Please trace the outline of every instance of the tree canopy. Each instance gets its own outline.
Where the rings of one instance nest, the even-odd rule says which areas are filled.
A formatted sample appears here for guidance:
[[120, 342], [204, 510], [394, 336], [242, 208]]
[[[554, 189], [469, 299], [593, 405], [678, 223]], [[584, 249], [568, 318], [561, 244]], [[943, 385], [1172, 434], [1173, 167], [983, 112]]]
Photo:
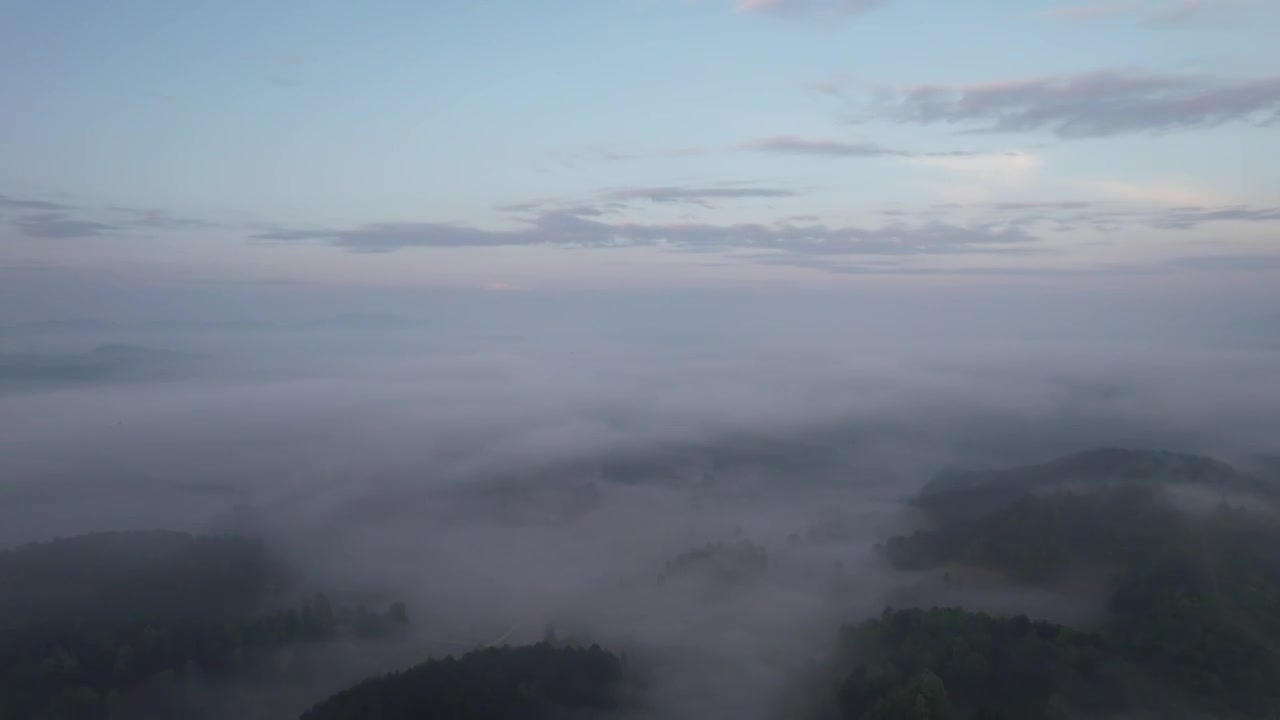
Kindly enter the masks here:
[[561, 647], [545, 642], [523, 647], [492, 647], [468, 653], [459, 658], [449, 657], [429, 661], [403, 671], [368, 680], [335, 695], [302, 714], [301, 720], [416, 720], [420, 718], [451, 718], [457, 720], [539, 720], [571, 716], [581, 718], [622, 708], [626, 702], [623, 660], [594, 644], [589, 647]]

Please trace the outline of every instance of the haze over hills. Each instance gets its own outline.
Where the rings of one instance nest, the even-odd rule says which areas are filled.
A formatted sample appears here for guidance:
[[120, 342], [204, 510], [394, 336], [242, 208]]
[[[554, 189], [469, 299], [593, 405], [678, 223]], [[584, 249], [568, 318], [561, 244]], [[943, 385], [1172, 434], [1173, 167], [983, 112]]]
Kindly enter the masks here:
[[[1280, 539], [1280, 514], [1245, 497], [1268, 499], [1274, 487], [1205, 456], [1103, 447], [1028, 466], [982, 471], [944, 471], [897, 507], [898, 520], [873, 531], [864, 524], [823, 520], [841, 507], [811, 508], [794, 519], [807, 525], [780, 538], [776, 521], [752, 527], [742, 493], [698, 485], [684, 489], [745, 526], [724, 527], [724, 541], [693, 545], [646, 568], [612, 557], [607, 606], [524, 618], [487, 641], [437, 617], [441, 596], [409, 611], [395, 604], [385, 616], [307, 595], [304, 586], [336, 581], [335, 566], [318, 575], [295, 541], [250, 519], [247, 532], [267, 531], [272, 550], [265, 556], [262, 541], [165, 532], [91, 535], [0, 552], [1, 599], [10, 652], [1, 659], [22, 682], [4, 691], [11, 711], [38, 717], [160, 717], [179, 708], [190, 718], [267, 708], [308, 718], [413, 717], [448, 710], [469, 718], [691, 717], [718, 708], [751, 708], [756, 717], [913, 718], [926, 707], [930, 717], [994, 718], [1119, 717], [1264, 717], [1280, 705], [1279, 565], [1270, 551]], [[670, 493], [673, 481], [665, 465], [621, 478], [602, 472], [598, 500], [571, 517], [499, 520], [518, 535], [585, 531], [612, 490]], [[1188, 484], [1217, 490], [1217, 504], [1188, 510], [1177, 495]], [[405, 667], [436, 657], [401, 673], [372, 678], [323, 700], [360, 669]], [[396, 577], [360, 587], [343, 580], [339, 597], [385, 597]], [[202, 618], [248, 624], [216, 649]], [[910, 507], [922, 509], [932, 525], [895, 538], [891, 527], [910, 528]], [[344, 628], [354, 628], [371, 657], [356, 663], [342, 656], [353, 648]], [[456, 584], [467, 565], [431, 574], [433, 583]], [[750, 678], [756, 688], [735, 701], [725, 692]], [[1045, 621], [1038, 611], [1070, 618], [1069, 603], [1083, 610], [1071, 620]], [[554, 554], [570, 567], [581, 561], [563, 545]], [[96, 649], [112, 632], [121, 638], [100, 657]], [[1078, 584], [1093, 572], [1111, 579], [1099, 585]], [[291, 660], [294, 644], [314, 660]], [[921, 571], [937, 583], [922, 591]], [[897, 569], [877, 570], [877, 555]], [[428, 558], [444, 548], [424, 546]]]
[[1205, 491], [1225, 502], [1230, 496], [1249, 496], [1255, 501], [1273, 502], [1280, 498], [1280, 485], [1262, 478], [1243, 473], [1224, 463], [1205, 457], [1167, 452], [1147, 452], [1117, 448], [1102, 448], [1070, 455], [1039, 465], [992, 471], [955, 471], [942, 473], [923, 488], [913, 504], [937, 515], [953, 515], [993, 509], [1023, 495], [1081, 491], [1107, 491], [1150, 487]]
[[[959, 330], [911, 338], [849, 315], [792, 322], [802, 305], [753, 304], [752, 334], [718, 326], [726, 301], [691, 304], [660, 319], [638, 301], [608, 307], [557, 299], [491, 299], [382, 329], [240, 330], [202, 326], [119, 335], [129, 348], [105, 348], [89, 356], [132, 363], [136, 348], [191, 348], [191, 371], [159, 381], [113, 378], [28, 388], [0, 402], [0, 542], [30, 561], [0, 568], [43, 568], [40, 582], [0, 582], [5, 632], [22, 632], [22, 654], [7, 656], [23, 690], [7, 694], [35, 717], [171, 717], [175, 707], [212, 718], [340, 717], [372, 706], [412, 713], [434, 702], [470, 703], [489, 692], [506, 700], [477, 717], [567, 716], [802, 718], [858, 717], [944, 697], [958, 719], [982, 712], [1034, 718], [1027, 708], [1167, 710], [1167, 699], [1212, 716], [1266, 717], [1223, 693], [1269, 703], [1268, 601], [1239, 588], [1269, 588], [1270, 556], [1241, 548], [1269, 546], [1270, 477], [1257, 459], [1275, 453], [1273, 358], [1137, 333], [1135, 342], [1095, 329], [1049, 339], [958, 346]], [[79, 332], [23, 342], [12, 354], [79, 357], [103, 342]], [[1184, 588], [1194, 618], [1136, 591], [1146, 581]], [[584, 656], [603, 670], [599, 686], [572, 685]], [[1212, 631], [1177, 646], [1168, 628], [1192, 621]], [[1024, 655], [1046, 658], [1025, 676], [1009, 674]], [[518, 657], [534, 657], [543, 674], [529, 674]], [[232, 551], [261, 547], [263, 564]], [[111, 608], [134, 608], [136, 617], [101, 615]], [[443, 682], [459, 694], [420, 693]], [[1203, 664], [1161, 662], [1192, 654]], [[1223, 658], [1254, 657], [1241, 670]]]
[[118, 343], [100, 345], [82, 353], [13, 353], [0, 355], [0, 391], [34, 389], [82, 384], [130, 381], [151, 381], [178, 378], [197, 370], [201, 355]]

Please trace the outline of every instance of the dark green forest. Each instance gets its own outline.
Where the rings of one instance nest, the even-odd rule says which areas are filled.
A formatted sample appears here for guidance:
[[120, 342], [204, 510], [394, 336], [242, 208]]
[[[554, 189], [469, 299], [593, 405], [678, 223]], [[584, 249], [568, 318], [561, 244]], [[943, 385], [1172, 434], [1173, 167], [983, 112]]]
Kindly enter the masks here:
[[1142, 673], [1117, 655], [1103, 637], [1020, 616], [1001, 618], [954, 609], [886, 610], [882, 617], [843, 629], [840, 639], [838, 685], [830, 700], [843, 718], [901, 719], [952, 718], [1040, 718], [1071, 713], [1086, 717], [1130, 708], [1137, 695]]
[[[1007, 588], [1055, 586], [1072, 573], [1089, 572], [1106, 576], [1107, 614], [1099, 630], [1111, 654], [1223, 713], [1229, 711], [1264, 716], [1280, 707], [1280, 555], [1280, 522], [1271, 506], [1272, 488], [1213, 460], [1106, 450], [1027, 469], [1027, 482], [1017, 482], [1017, 471], [944, 477], [925, 490], [916, 502], [933, 519], [934, 527], [889, 540], [882, 549], [895, 568], [911, 571], [942, 569], [958, 577], [967, 568], [982, 568], [1004, 578]], [[1191, 511], [1178, 505], [1172, 493], [1178, 485], [1212, 489], [1211, 502]], [[1266, 490], [1234, 505], [1227, 492], [1251, 491], [1263, 486]], [[1116, 459], [1114, 468], [1102, 461]]]
[[161, 622], [195, 618], [225, 618], [249, 613], [280, 591], [288, 580], [286, 569], [259, 540], [232, 536], [196, 536], [167, 530], [124, 533], [96, 533], [21, 546], [0, 552], [0, 620], [0, 625], [29, 624], [70, 619], [79, 622], [143, 620]]
[[402, 603], [376, 613], [363, 608], [336, 607], [321, 593], [286, 606], [282, 588], [286, 576], [258, 541], [231, 537], [201, 537], [171, 532], [97, 534], [18, 547], [0, 554], [0, 582], [4, 622], [0, 629], [0, 718], [66, 720], [116, 718], [203, 717], [210, 685], [271, 675], [271, 654], [285, 648], [328, 641], [338, 636], [373, 638], [396, 633], [409, 622]]
[[558, 647], [545, 641], [532, 646], [492, 648], [474, 651], [461, 657], [432, 660], [406, 670], [365, 681], [334, 696], [304, 713], [301, 720], [416, 720], [420, 718], [457, 718], [461, 720], [540, 720], [565, 717], [584, 718], [606, 716], [609, 712], [632, 706], [623, 660], [593, 644], [589, 647]]

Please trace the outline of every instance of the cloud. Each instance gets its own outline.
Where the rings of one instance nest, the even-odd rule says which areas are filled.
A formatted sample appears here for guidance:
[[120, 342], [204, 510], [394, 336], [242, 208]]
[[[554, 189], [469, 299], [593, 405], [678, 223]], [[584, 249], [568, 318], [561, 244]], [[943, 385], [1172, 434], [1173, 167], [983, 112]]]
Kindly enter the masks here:
[[835, 227], [820, 223], [800, 224], [789, 223], [716, 225], [692, 223], [657, 224], [607, 223], [590, 219], [571, 211], [558, 210], [541, 213], [526, 226], [514, 229], [494, 230], [444, 223], [376, 223], [343, 230], [310, 230], [288, 229], [254, 235], [254, 239], [277, 241], [321, 240], [354, 252], [388, 252], [405, 248], [490, 247], [542, 246], [576, 248], [660, 247], [696, 251], [767, 250], [786, 253], [817, 255], [908, 255], [1018, 252], [1038, 239], [1019, 227], [990, 223], [956, 225], [936, 222], [916, 225], [896, 224], [877, 228]]
[[1165, 229], [1192, 229], [1204, 223], [1217, 222], [1273, 222], [1280, 221], [1280, 207], [1269, 207], [1257, 208], [1246, 206], [1231, 206], [1218, 208], [1174, 208], [1166, 211], [1153, 219], [1153, 226]]
[[1166, 266], [1171, 269], [1186, 269], [1222, 272], [1271, 273], [1280, 273], [1280, 255], [1228, 255], [1189, 256], [1176, 258], [1167, 261]]
[[885, 4], [886, 0], [738, 0], [737, 7], [738, 12], [755, 12], [777, 14], [816, 12], [847, 15], [865, 12]]
[[[69, 238], [90, 237], [130, 227], [159, 229], [208, 228], [225, 227], [217, 222], [175, 215], [164, 210], [113, 206], [102, 208], [89, 208], [54, 202], [13, 197], [0, 194], [0, 209], [46, 211], [17, 218], [11, 222], [28, 237], [43, 238]], [[95, 219], [84, 219], [85, 214]]]
[[1245, 205], [1228, 205], [1161, 207], [1111, 201], [1060, 200], [1044, 201], [978, 203], [938, 203], [930, 207], [944, 217], [951, 213], [987, 213], [1004, 218], [1001, 223], [1015, 227], [1032, 227], [1045, 222], [1063, 229], [1087, 228], [1099, 231], [1113, 231], [1128, 227], [1145, 227], [1166, 230], [1189, 230], [1210, 223], [1255, 223], [1280, 222], [1280, 206], [1260, 207]]
[[1280, 120], [1280, 75], [1247, 80], [1221, 80], [1182, 75], [1105, 70], [1090, 73], [968, 85], [919, 85], [889, 96], [874, 107], [871, 115], [904, 123], [928, 125], [938, 124], [963, 126], [967, 131], [990, 133], [1047, 131], [1067, 140], [1147, 132], [1163, 132], [1211, 127], [1242, 121], [1268, 126]]
[[72, 219], [63, 213], [47, 213], [27, 216], [17, 219], [14, 224], [28, 237], [57, 239], [90, 237], [114, 230], [115, 226], [97, 222]]
[[991, 205], [992, 209], [999, 211], [1014, 211], [1034, 209], [1068, 209], [1077, 210], [1089, 207], [1094, 204], [1088, 201], [1042, 201], [1038, 202], [1031, 201], [1027, 202], [998, 202]]
[[[828, 138], [814, 138], [791, 135], [776, 135], [751, 139], [735, 145], [677, 149], [656, 153], [628, 153], [613, 151], [594, 151], [593, 159], [608, 161], [631, 160], [645, 158], [664, 158], [687, 157], [714, 153], [739, 151], [844, 158], [901, 157], [974, 157], [991, 154], [966, 151], [919, 152], [884, 146], [871, 141]], [[818, 92], [829, 92], [820, 88]]]
[[549, 198], [497, 205], [495, 209], [505, 213], [523, 214], [556, 212], [579, 217], [596, 217], [626, 209], [629, 204], [640, 201], [662, 204], [689, 204], [710, 208], [713, 200], [789, 198], [799, 196], [797, 191], [785, 188], [735, 186], [732, 182], [718, 186], [707, 187], [665, 186], [627, 187], [600, 193], [590, 199], [559, 199]]
[[903, 158], [934, 158], [956, 160], [967, 158], [973, 159], [990, 158], [1029, 157], [1022, 153], [1011, 152], [1001, 153], [985, 153], [966, 151], [918, 152], [888, 147], [867, 141], [851, 141], [823, 138], [806, 138], [798, 136], [783, 135], [754, 139], [739, 145], [734, 149], [768, 153], [847, 158], [894, 157]]
[[1065, 200], [1063, 201], [1033, 201], [978, 203], [938, 203], [931, 206], [936, 209], [954, 210], [979, 209], [1001, 211], [1043, 210], [1077, 210], [1092, 207], [1095, 203], [1088, 201]]
[[16, 198], [0, 194], [0, 208], [11, 208], [25, 210], [34, 210], [61, 211], [75, 209], [71, 206], [59, 203], [39, 200]]
[[662, 186], [663, 187], [646, 187], [628, 188], [608, 193], [607, 198], [621, 201], [636, 200], [646, 200], [657, 203], [689, 203], [705, 205], [709, 199], [774, 198], [793, 197], [797, 195], [796, 191], [780, 188], [734, 188], [730, 187], [706, 188]]
[[153, 209], [142, 209], [122, 207], [114, 207], [110, 209], [124, 215], [124, 219], [120, 220], [121, 224], [138, 227], [171, 229], [178, 228], [199, 227], [208, 228], [223, 227], [218, 223], [201, 219], [177, 216], [171, 214], [163, 210]]
[[859, 141], [845, 141], [826, 139], [811, 139], [794, 136], [773, 136], [750, 141], [742, 145], [740, 149], [762, 152], [837, 157], [865, 157], [906, 156], [910, 154], [904, 151], [891, 149], [871, 142]]
[[1261, 254], [1239, 255], [1222, 254], [1174, 257], [1155, 262], [1141, 263], [1120, 263], [1080, 267], [1012, 266], [930, 267], [921, 265], [851, 264], [834, 262], [827, 258], [795, 256], [762, 256], [758, 260], [769, 264], [817, 269], [844, 275], [917, 276], [973, 276], [1072, 277], [1114, 275], [1124, 276], [1170, 274], [1183, 274], [1187, 272], [1244, 273], [1271, 274], [1280, 273], [1280, 255], [1265, 255]]
[[541, 209], [553, 201], [534, 200], [525, 202], [503, 204], [495, 206], [495, 209], [502, 212], [519, 213], [529, 212]]

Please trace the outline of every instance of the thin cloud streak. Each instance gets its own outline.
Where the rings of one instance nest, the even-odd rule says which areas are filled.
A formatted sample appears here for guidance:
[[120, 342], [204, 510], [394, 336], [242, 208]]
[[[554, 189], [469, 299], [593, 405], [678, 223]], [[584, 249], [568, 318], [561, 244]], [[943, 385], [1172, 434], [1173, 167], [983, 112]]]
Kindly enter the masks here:
[[843, 15], [850, 15], [866, 12], [886, 4], [888, 0], [737, 0], [737, 12], [752, 12], [774, 14], [795, 14], [815, 12]]
[[1217, 222], [1273, 222], [1280, 221], [1280, 207], [1253, 208], [1246, 206], [1233, 206], [1213, 209], [1203, 208], [1176, 208], [1169, 210], [1155, 220], [1153, 226], [1166, 229], [1192, 229], [1206, 223]]
[[705, 205], [709, 200], [718, 199], [763, 198], [778, 198], [793, 197], [797, 195], [796, 191], [780, 188], [702, 188], [664, 186], [654, 187], [627, 188], [609, 193], [606, 197], [619, 201], [646, 200], [656, 203], [691, 203]]
[[899, 92], [872, 108], [870, 116], [906, 124], [959, 126], [969, 132], [990, 133], [1049, 132], [1065, 140], [1205, 128], [1234, 123], [1251, 123], [1264, 127], [1280, 122], [1280, 75], [1247, 80], [1209, 79], [1184, 75], [1106, 70], [1078, 75], [1048, 77], [967, 85], [921, 85]]
[[918, 152], [888, 147], [869, 141], [849, 141], [826, 138], [808, 138], [790, 135], [780, 135], [751, 140], [738, 146], [736, 150], [766, 153], [839, 158], [876, 158], [883, 157], [906, 158], [964, 158], [1021, 156], [1022, 152], [999, 152], [985, 153], [959, 150], [934, 152]]
[[737, 186], [728, 183], [718, 186], [672, 186], [626, 187], [602, 192], [589, 199], [557, 199], [549, 198], [496, 205], [495, 209], [501, 212], [518, 214], [558, 212], [581, 217], [598, 217], [608, 213], [622, 211], [639, 202], [659, 204], [686, 204], [709, 208], [713, 208], [713, 201], [744, 199], [777, 199], [798, 197], [802, 193], [790, 188]]
[[343, 230], [310, 230], [288, 229], [254, 235], [252, 239], [272, 241], [322, 240], [353, 252], [378, 253], [410, 248], [474, 247], [529, 247], [594, 248], [653, 247], [689, 251], [769, 250], [784, 253], [815, 255], [940, 255], [1023, 252], [1038, 239], [1022, 228], [990, 223], [956, 225], [934, 222], [916, 225], [896, 224], [878, 228], [836, 227], [820, 223], [739, 224], [719, 225], [693, 223], [656, 224], [599, 222], [568, 211], [549, 211], [538, 216], [527, 226], [515, 229], [493, 230], [446, 223], [376, 223]]
[[22, 232], [30, 238], [51, 239], [64, 239], [94, 237], [115, 230], [115, 226], [98, 222], [73, 219], [63, 213], [48, 213], [18, 218], [13, 224]]
[[1208, 224], [1221, 223], [1259, 223], [1280, 222], [1280, 206], [1256, 207], [1245, 205], [1226, 205], [1213, 207], [1187, 206], [1155, 208], [1112, 202], [1064, 200], [984, 203], [936, 203], [930, 207], [943, 216], [953, 213], [985, 213], [1005, 217], [1004, 222], [1014, 226], [1027, 227], [1048, 223], [1062, 229], [1085, 229], [1113, 231], [1129, 227], [1142, 227], [1166, 230], [1192, 230]]
[[60, 203], [38, 200], [14, 197], [0, 194], [0, 208], [9, 208], [21, 210], [42, 210], [55, 212], [75, 209], [72, 206]]
[[93, 208], [48, 201], [16, 197], [0, 194], [0, 210], [45, 211], [0, 219], [7, 220], [21, 233], [29, 238], [54, 239], [71, 239], [96, 237], [113, 232], [131, 229], [174, 230], [196, 228], [223, 228], [228, 226], [215, 222], [182, 216], [160, 209], [145, 209], [116, 206], [104, 208]]
[[908, 152], [885, 147], [871, 142], [857, 141], [853, 142], [827, 139], [813, 139], [794, 136], [773, 136], [749, 141], [741, 146], [741, 149], [758, 152], [837, 157], [861, 157], [910, 156]]
[[894, 157], [905, 158], [950, 157], [970, 157], [1011, 153], [985, 153], [961, 150], [930, 152], [920, 152], [885, 146], [868, 140], [848, 140], [824, 137], [809, 137], [781, 134], [755, 138], [733, 145], [687, 149], [650, 154], [613, 152], [605, 154], [597, 153], [596, 159], [610, 162], [641, 159], [686, 157], [724, 152], [753, 152], [773, 154], [786, 154], [817, 157], [860, 158]]

